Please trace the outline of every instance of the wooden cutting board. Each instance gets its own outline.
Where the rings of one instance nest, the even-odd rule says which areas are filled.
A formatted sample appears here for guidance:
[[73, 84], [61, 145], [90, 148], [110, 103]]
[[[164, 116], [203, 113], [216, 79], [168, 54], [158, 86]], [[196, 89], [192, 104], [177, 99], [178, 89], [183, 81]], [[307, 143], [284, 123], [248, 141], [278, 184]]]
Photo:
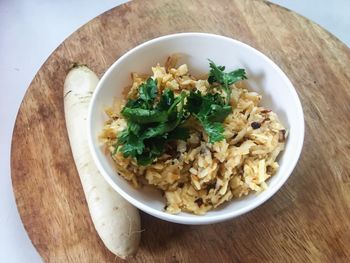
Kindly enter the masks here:
[[177, 1], [139, 0], [115, 8], [96, 18], [75, 32], [58, 47], [40, 69], [30, 86], [21, 105], [14, 130], [11, 157], [12, 180], [18, 208], [24, 225], [35, 247], [46, 262], [121, 262], [103, 246], [95, 231], [90, 218], [80, 182], [72, 158], [64, 120], [62, 90], [65, 77], [69, 67], [74, 61], [86, 64], [101, 76], [112, 63], [128, 50], [145, 41], [162, 35], [179, 32], [207, 32], [225, 35], [247, 43], [266, 54], [284, 70], [295, 86], [303, 104], [306, 126], [304, 147], [299, 163], [285, 186], [270, 200], [260, 207], [241, 217], [219, 224], [203, 226], [186, 226], [165, 222], [142, 213], [142, 241], [137, 257], [129, 262], [346, 262], [350, 257], [350, 143], [348, 137], [350, 129], [350, 50], [333, 36], [314, 23], [288, 10], [263, 1], [233, 0], [212, 1], [208, 0]]

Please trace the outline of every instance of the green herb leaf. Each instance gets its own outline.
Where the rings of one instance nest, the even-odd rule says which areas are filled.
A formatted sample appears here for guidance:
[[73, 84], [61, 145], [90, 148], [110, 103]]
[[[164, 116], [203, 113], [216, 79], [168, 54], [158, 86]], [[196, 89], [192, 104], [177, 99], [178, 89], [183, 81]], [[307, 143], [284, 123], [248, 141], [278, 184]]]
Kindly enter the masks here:
[[227, 96], [227, 100], [226, 103], [228, 104], [230, 100], [231, 94], [231, 88], [228, 86], [238, 81], [242, 80], [247, 79], [245, 70], [243, 69], [239, 69], [229, 72], [228, 73], [224, 72], [225, 68], [224, 66], [217, 66], [213, 61], [209, 59], [210, 64], [209, 62], [210, 70], [208, 80], [209, 83], [212, 84], [216, 82], [221, 84], [222, 85], [218, 87], [220, 87], [224, 90]]
[[201, 115], [206, 116], [211, 114], [211, 110], [213, 105], [220, 105], [218, 106], [224, 105], [224, 102], [222, 98], [219, 94], [215, 93], [217, 94], [206, 94], [206, 95], [202, 97], [202, 103], [200, 107], [200, 110], [198, 114]]
[[157, 106], [157, 109], [162, 111], [163, 110], [168, 110], [174, 102], [175, 98], [174, 97], [174, 93], [173, 91], [169, 89], [165, 89], [160, 98], [160, 100]]
[[209, 60], [210, 72], [209, 70], [208, 82], [211, 84], [215, 82], [223, 83], [223, 71], [225, 70], [225, 66], [217, 66], [212, 60], [208, 59]]
[[[153, 105], [154, 101], [150, 104], [143, 104], [145, 97], [134, 100], [129, 100], [127, 104], [129, 107], [125, 106], [121, 112], [127, 121], [129, 127], [121, 132], [116, 147], [118, 147], [121, 143], [123, 146], [119, 148], [125, 157], [134, 157], [140, 165], [146, 165], [152, 162], [154, 159], [163, 154], [165, 147], [165, 143], [175, 137], [177, 132], [171, 133], [173, 130], [186, 119], [185, 115], [184, 102], [187, 95], [184, 91], [176, 99], [172, 90], [165, 90], [161, 97], [159, 102], [157, 105]], [[188, 133], [188, 132], [177, 136], [177, 137], [186, 138]], [[167, 138], [169, 134], [168, 133], [172, 134], [169, 139]]]
[[177, 124], [176, 122], [167, 122], [165, 123], [160, 123], [157, 125], [153, 127], [146, 129], [142, 136], [142, 137], [146, 139], [161, 135], [169, 132], [176, 128]]
[[[187, 93], [183, 92], [176, 97], [173, 91], [169, 89], [165, 89], [161, 94], [158, 94], [157, 81], [150, 78], [145, 82], [139, 86], [137, 99], [129, 99], [121, 113], [127, 121], [127, 128], [120, 132], [117, 142], [114, 146], [116, 151], [121, 151], [125, 157], [132, 157], [136, 159], [139, 165], [147, 165], [151, 163], [165, 152], [166, 143], [173, 140], [187, 140], [189, 137], [189, 130], [181, 125], [192, 115], [200, 122], [208, 136], [210, 144], [224, 139], [224, 127], [222, 123], [225, 119], [233, 110], [229, 104], [232, 89], [228, 86], [239, 80], [246, 78], [245, 71], [241, 69], [227, 73], [224, 66], [217, 66], [210, 59], [210, 70], [208, 80], [210, 84], [216, 83], [207, 95], [202, 95], [200, 91]], [[219, 88], [225, 91], [227, 99], [225, 100], [220, 93], [216, 92]], [[155, 100], [159, 95], [159, 101]]]
[[209, 74], [208, 81], [211, 84], [215, 82], [217, 82], [226, 86], [234, 83], [241, 80], [247, 79], [245, 70], [243, 69], [239, 69], [229, 72], [228, 73], [224, 72], [225, 68], [224, 66], [217, 66], [213, 61], [209, 59], [210, 70]]
[[134, 135], [138, 135], [141, 129], [141, 125], [131, 121], [129, 121], [128, 124], [128, 129], [130, 133], [131, 131]]
[[226, 118], [232, 111], [232, 107], [227, 105], [221, 106], [222, 105], [212, 104], [210, 108], [210, 112], [208, 115], [207, 119], [212, 122], [223, 122]]
[[135, 157], [137, 161], [138, 165], [144, 166], [148, 165], [152, 163], [154, 159], [155, 158], [148, 153], [150, 152], [146, 152], [140, 155], [135, 156]]
[[176, 106], [179, 104], [180, 104], [179, 112], [182, 112], [184, 104], [184, 100], [186, 96], [186, 93], [185, 92], [181, 92], [181, 94], [177, 97], [176, 98], [173, 103], [168, 110], [168, 114], [169, 114], [177, 110]]
[[191, 92], [187, 100], [186, 109], [195, 116], [202, 125], [207, 134], [209, 138], [209, 142], [213, 143], [217, 141], [220, 141], [225, 138], [222, 134], [223, 130], [224, 132], [223, 125], [219, 122], [223, 122], [228, 115], [232, 112], [231, 106], [225, 104], [222, 97], [218, 94], [211, 94], [209, 93], [203, 96], [198, 92]]
[[166, 111], [150, 110], [139, 108], [132, 108], [124, 107], [122, 111], [121, 112], [124, 117], [129, 121], [136, 122], [134, 123], [142, 124], [158, 122], [163, 122], [167, 121], [168, 114]]
[[144, 150], [145, 146], [143, 142], [140, 138], [135, 135], [129, 132], [127, 140], [123, 145], [121, 148], [121, 152], [123, 153], [124, 157], [128, 157], [130, 156], [134, 157], [134, 156], [142, 154], [143, 150]]
[[139, 95], [140, 99], [141, 99], [148, 103], [153, 102], [157, 95], [157, 80], [151, 79], [153, 78], [148, 78], [146, 82], [141, 84], [139, 87]]
[[155, 158], [163, 154], [165, 150], [165, 147], [166, 139], [160, 136], [156, 137], [155, 137], [145, 140], [145, 144], [146, 144], [150, 152], [150, 155], [154, 157]]
[[119, 133], [118, 138], [118, 145], [126, 143], [129, 135], [129, 131], [128, 128], [125, 128], [124, 130]]
[[222, 140], [225, 138], [223, 134], [224, 130], [223, 124], [218, 122], [210, 122], [206, 120], [201, 121], [201, 122], [205, 131], [207, 134], [209, 138], [209, 142], [212, 143], [214, 143]]
[[126, 104], [125, 107], [126, 108], [139, 108], [148, 109], [149, 107], [149, 105], [144, 102], [146, 101], [139, 99], [141, 98], [139, 98], [135, 100], [133, 99], [129, 99]]
[[173, 131], [169, 132], [168, 136], [167, 137], [168, 140], [186, 140], [190, 137], [189, 130], [187, 128], [183, 127], [176, 127]]
[[156, 137], [149, 139], [145, 140], [145, 144], [146, 146], [145, 151], [141, 154], [136, 156], [136, 159], [139, 165], [147, 165], [152, 163], [154, 159], [163, 154], [165, 150], [165, 144], [166, 140], [164, 138], [160, 137]]
[[186, 110], [190, 113], [192, 113], [196, 114], [201, 110], [201, 106], [203, 101], [202, 96], [199, 91], [195, 92], [191, 91], [188, 97], [187, 98]]

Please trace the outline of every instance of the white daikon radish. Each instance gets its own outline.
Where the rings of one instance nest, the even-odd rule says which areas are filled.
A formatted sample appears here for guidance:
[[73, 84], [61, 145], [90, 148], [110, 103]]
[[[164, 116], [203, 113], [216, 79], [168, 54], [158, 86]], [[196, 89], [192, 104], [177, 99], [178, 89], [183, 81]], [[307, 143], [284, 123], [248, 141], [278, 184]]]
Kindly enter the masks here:
[[64, 85], [64, 107], [66, 123], [71, 148], [76, 166], [78, 171], [85, 195], [92, 220], [99, 235], [106, 247], [113, 253], [122, 258], [126, 258], [135, 254], [139, 245], [140, 237], [140, 219], [138, 210], [130, 204], [111, 188], [99, 172], [93, 161], [88, 147], [87, 132], [87, 116], [89, 104], [92, 94], [98, 82], [97, 76], [87, 66], [75, 66], [67, 75]]

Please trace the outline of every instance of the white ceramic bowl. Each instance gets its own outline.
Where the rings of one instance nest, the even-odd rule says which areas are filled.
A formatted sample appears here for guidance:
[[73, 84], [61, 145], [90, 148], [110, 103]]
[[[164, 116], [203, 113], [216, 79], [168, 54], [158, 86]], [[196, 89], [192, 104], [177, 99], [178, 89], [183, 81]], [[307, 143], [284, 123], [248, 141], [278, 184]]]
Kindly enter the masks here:
[[[301, 104], [293, 85], [279, 67], [267, 57], [255, 49], [243, 43], [233, 39], [217, 35], [201, 33], [181, 33], [157, 38], [144, 43], [132, 49], [122, 56], [109, 68], [100, 81], [93, 96], [89, 111], [88, 121], [89, 145], [94, 160], [98, 168], [109, 184], [130, 203], [147, 213], [164, 220], [184, 224], [208, 224], [223, 221], [244, 214], [262, 204], [278, 191], [291, 174], [298, 160], [302, 149], [304, 134], [304, 119]], [[280, 119], [289, 131], [286, 148], [279, 158], [280, 167], [277, 173], [268, 180], [268, 189], [259, 194], [252, 194], [240, 199], [231, 201], [221, 207], [201, 216], [184, 213], [174, 215], [164, 212], [165, 199], [156, 191], [134, 189], [127, 181], [117, 174], [110, 157], [105, 154], [102, 146], [98, 139], [98, 135], [102, 130], [106, 117], [104, 111], [106, 107], [112, 105], [113, 98], [121, 97], [122, 89], [131, 84], [130, 72], [151, 73], [151, 67], [159, 63], [163, 64], [168, 56], [175, 53], [182, 54], [180, 63], [187, 63], [190, 71], [193, 75], [207, 73], [209, 69], [208, 57], [219, 65], [225, 65], [227, 70], [231, 70], [241, 67], [246, 69], [248, 77], [247, 82], [251, 89], [263, 95], [262, 105], [267, 106], [277, 113]]]

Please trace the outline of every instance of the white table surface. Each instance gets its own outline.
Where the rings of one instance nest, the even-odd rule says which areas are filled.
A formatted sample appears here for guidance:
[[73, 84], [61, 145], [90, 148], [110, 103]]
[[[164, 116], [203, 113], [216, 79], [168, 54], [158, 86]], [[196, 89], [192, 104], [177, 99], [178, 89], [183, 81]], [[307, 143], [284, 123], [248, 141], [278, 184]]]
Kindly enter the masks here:
[[[0, 0], [0, 78], [1, 82], [0, 89], [0, 228], [0, 262], [41, 262], [40, 257], [29, 240], [22, 224], [15, 204], [10, 175], [10, 150], [12, 133], [17, 112], [26, 90], [39, 68], [51, 53], [64, 39], [89, 20], [105, 11], [127, 1], [125, 0], [101, 0], [97, 1], [87, 0], [63, 0], [59, 1], [39, 0]], [[318, 23], [331, 32], [344, 42], [350, 47], [350, 0], [345, 0], [274, 0], [272, 1], [295, 11]]]

